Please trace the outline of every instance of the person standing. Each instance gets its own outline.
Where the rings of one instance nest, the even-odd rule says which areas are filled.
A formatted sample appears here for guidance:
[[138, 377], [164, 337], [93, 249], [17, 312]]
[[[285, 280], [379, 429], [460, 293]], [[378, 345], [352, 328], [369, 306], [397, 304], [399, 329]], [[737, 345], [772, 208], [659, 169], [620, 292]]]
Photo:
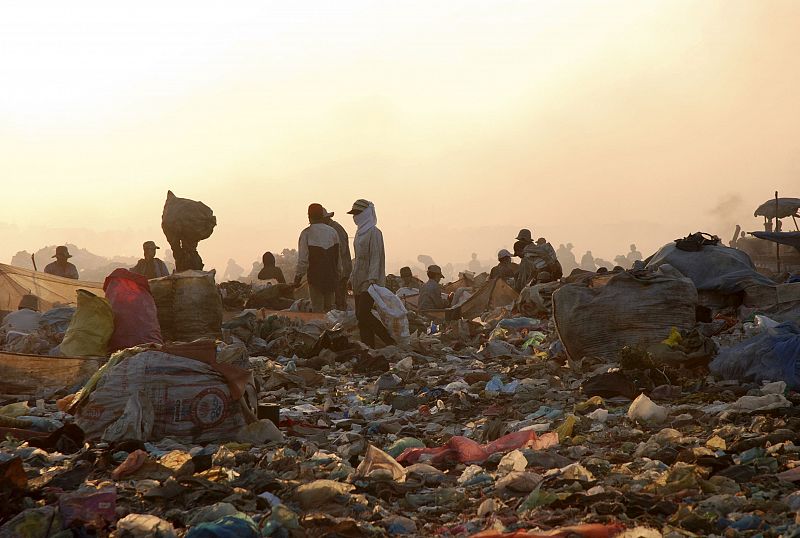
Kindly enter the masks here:
[[581, 260], [580, 267], [582, 270], [587, 271], [595, 272], [597, 268], [596, 262], [593, 256], [591, 251], [587, 251], [583, 256]]
[[304, 276], [308, 277], [309, 291], [313, 312], [324, 313], [332, 309], [334, 305], [335, 291], [339, 275], [339, 237], [335, 230], [324, 223], [324, 209], [320, 204], [314, 203], [308, 206], [308, 217], [310, 225], [302, 231], [299, 240], [297, 268], [294, 281], [295, 287], [299, 286]]
[[157, 249], [161, 249], [152, 241], [147, 241], [143, 243], [143, 250], [144, 258], [139, 260], [136, 266], [131, 269], [132, 272], [145, 276], [148, 280], [168, 276], [170, 273], [165, 263], [161, 260], [155, 257]]
[[631, 244], [629, 253], [627, 255], [627, 260], [630, 266], [633, 266], [634, 262], [639, 261], [643, 259], [641, 252], [637, 248], [635, 244]]
[[333, 220], [334, 212], [327, 212], [323, 206], [324, 218], [324, 223], [332, 228], [337, 232], [339, 239], [339, 258], [341, 271], [340, 272], [335, 291], [335, 305], [338, 310], [347, 311], [347, 285], [352, 269], [352, 259], [349, 244], [349, 238], [347, 232], [340, 223]]
[[373, 203], [363, 199], [354, 201], [352, 208], [348, 213], [353, 215], [353, 219], [357, 227], [357, 231], [354, 241], [354, 250], [355, 258], [350, 281], [356, 300], [356, 315], [362, 342], [368, 346], [374, 348], [376, 334], [386, 345], [392, 345], [396, 343], [384, 325], [372, 313], [374, 301], [368, 291], [369, 287], [374, 284], [384, 287], [385, 281], [385, 253], [382, 232], [377, 227], [377, 218]]
[[45, 273], [61, 277], [79, 280], [79, 274], [76, 266], [67, 260], [72, 257], [69, 252], [67, 246], [57, 246], [55, 255], [52, 257], [57, 260], [47, 265], [44, 269]]

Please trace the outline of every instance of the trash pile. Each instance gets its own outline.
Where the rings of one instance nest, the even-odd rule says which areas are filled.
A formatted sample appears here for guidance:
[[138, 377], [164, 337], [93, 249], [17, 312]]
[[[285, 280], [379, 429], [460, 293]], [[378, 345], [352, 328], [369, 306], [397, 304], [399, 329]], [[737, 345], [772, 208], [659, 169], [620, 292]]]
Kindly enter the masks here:
[[[665, 262], [653, 268], [602, 274], [577, 272], [557, 283], [537, 284], [514, 298], [496, 280], [474, 285], [466, 302], [469, 316], [456, 316], [462, 305], [432, 318], [411, 311], [395, 330], [409, 333], [403, 344], [370, 350], [359, 342], [354, 313], [333, 311], [324, 316], [283, 315], [252, 308], [217, 326], [216, 333], [189, 343], [174, 343], [167, 330], [215, 331], [197, 322], [182, 328], [174, 307], [164, 315], [161, 304], [184, 283], [179, 279], [151, 286], [164, 338], [117, 350], [91, 378], [46, 400], [2, 402], [0, 418], [4, 440], [0, 445], [0, 536], [184, 536], [188, 537], [333, 536], [614, 537], [800, 536], [800, 392], [800, 330], [792, 320], [775, 321], [764, 313], [776, 305], [745, 305], [748, 287], [768, 285], [754, 278], [736, 292], [739, 304], [702, 304], [692, 278]], [[473, 316], [478, 297], [485, 309]]]

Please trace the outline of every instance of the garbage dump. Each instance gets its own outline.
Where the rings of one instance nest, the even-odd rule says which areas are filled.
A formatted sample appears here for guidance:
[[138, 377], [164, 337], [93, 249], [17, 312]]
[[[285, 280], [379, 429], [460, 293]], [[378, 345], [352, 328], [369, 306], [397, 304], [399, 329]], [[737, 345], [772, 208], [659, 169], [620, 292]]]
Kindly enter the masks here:
[[[588, 273], [523, 289], [519, 296], [502, 281], [459, 283], [471, 296], [459, 308], [426, 314], [377, 290], [389, 324], [407, 337], [396, 345], [371, 350], [359, 341], [354, 311], [331, 311], [326, 315], [258, 307], [222, 314], [222, 298], [207, 273], [189, 272], [149, 281], [164, 342], [150, 341], [109, 354], [109, 342], [126, 314], [115, 310], [117, 302], [81, 294], [67, 329], [63, 312], [46, 313], [44, 322], [67, 332], [60, 350], [103, 355], [104, 366], [44, 398], [4, 398], [0, 407], [0, 496], [0, 536], [348, 536], [595, 537], [800, 536], [800, 420], [797, 369], [797, 327], [768, 319], [754, 307], [723, 305], [709, 309], [705, 321], [697, 319], [698, 286], [671, 263], [658, 268], [602, 274]], [[241, 310], [253, 296], [252, 289], [224, 285]]]

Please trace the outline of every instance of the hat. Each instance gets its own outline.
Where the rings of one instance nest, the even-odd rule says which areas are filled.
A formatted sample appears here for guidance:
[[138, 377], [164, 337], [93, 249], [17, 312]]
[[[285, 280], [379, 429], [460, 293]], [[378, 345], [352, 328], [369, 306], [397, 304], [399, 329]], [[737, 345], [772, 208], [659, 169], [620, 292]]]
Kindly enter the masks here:
[[532, 241], [532, 235], [530, 230], [528, 229], [521, 229], [518, 234], [519, 235], [515, 238], [518, 240]]
[[511, 258], [512, 254], [507, 250], [503, 249], [498, 252], [498, 260], [502, 260], [504, 258]]
[[410, 267], [405, 266], [407, 267], [402, 267], [400, 270], [400, 277], [412, 277], [413, 275]]
[[370, 206], [370, 202], [364, 199], [357, 199], [353, 204], [352, 209], [347, 214], [356, 214], [364, 211]]
[[29, 309], [35, 311], [39, 311], [40, 307], [40, 302], [39, 298], [35, 295], [30, 294], [26, 294], [21, 297], [21, 299], [17, 309]]
[[323, 217], [326, 218], [331, 218], [334, 216], [334, 212], [329, 212], [323, 207]]
[[154, 241], [147, 241], [143, 243], [143, 249], [149, 249], [147, 248], [156, 249], [160, 249], [160, 247], [156, 245]]
[[322, 219], [325, 214], [325, 210], [319, 203], [313, 203], [308, 206], [308, 217], [315, 219]]
[[70, 258], [72, 257], [69, 253], [67, 246], [57, 246], [55, 255], [51, 257], [53, 258], [57, 258], [61, 255], [67, 256], [65, 257]]
[[440, 276], [442, 278], [444, 278], [444, 275], [442, 273], [441, 268], [437, 265], [430, 265], [427, 270], [428, 273], [432, 273], [432, 274]]

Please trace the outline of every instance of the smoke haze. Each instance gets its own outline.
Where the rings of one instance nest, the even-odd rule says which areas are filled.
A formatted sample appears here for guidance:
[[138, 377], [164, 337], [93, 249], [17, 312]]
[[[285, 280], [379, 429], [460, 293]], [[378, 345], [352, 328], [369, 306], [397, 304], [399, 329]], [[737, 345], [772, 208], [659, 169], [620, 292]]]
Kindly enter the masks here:
[[487, 263], [525, 227], [554, 244], [573, 242], [577, 257], [587, 250], [609, 260], [635, 242], [645, 255], [679, 236], [702, 229], [727, 239], [738, 222], [748, 231], [761, 228], [751, 212], [775, 193], [800, 197], [800, 3], [788, 1], [508, 2], [352, 2], [185, 4], [146, 3], [135, 13], [104, 3], [58, 4], [44, 10], [21, 3], [0, 12], [0, 68], [7, 83], [0, 85], [0, 172], [4, 206], [0, 219], [0, 260], [7, 261], [19, 250], [69, 242], [106, 257], [140, 255], [142, 241], [153, 239], [166, 248], [159, 221], [167, 190], [207, 203], [217, 214], [218, 228], [198, 249], [209, 267], [222, 271], [231, 256], [247, 270], [263, 251], [295, 248], [309, 202], [322, 202], [353, 235], [355, 228], [346, 212], [357, 197], [373, 200], [385, 238], [389, 272], [425, 253], [442, 263], [466, 263], [474, 251]]

